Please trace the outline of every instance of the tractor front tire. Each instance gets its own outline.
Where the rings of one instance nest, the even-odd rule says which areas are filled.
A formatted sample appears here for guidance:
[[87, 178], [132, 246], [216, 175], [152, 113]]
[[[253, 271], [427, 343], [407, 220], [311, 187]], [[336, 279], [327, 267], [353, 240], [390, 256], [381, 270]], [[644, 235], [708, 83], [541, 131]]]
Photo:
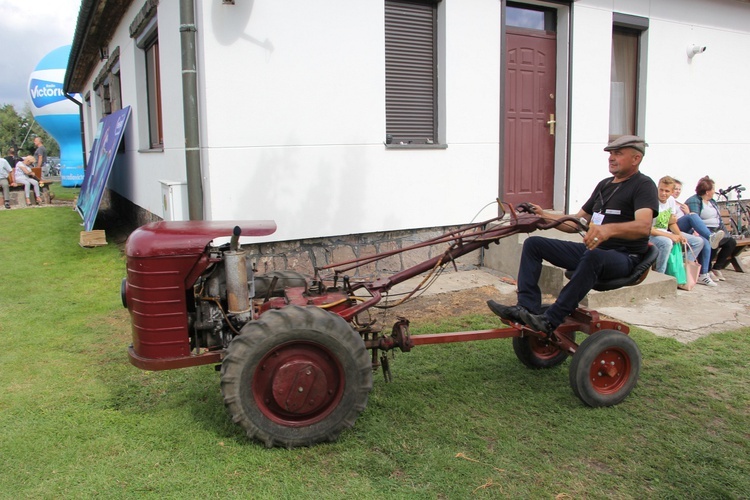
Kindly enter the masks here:
[[242, 426], [250, 438], [260, 441], [268, 447], [277, 446], [291, 448], [336, 440], [342, 430], [352, 427], [360, 413], [364, 410], [373, 384], [371, 361], [362, 339], [342, 317], [316, 307], [288, 306], [282, 309], [265, 312], [259, 319], [247, 323], [229, 345], [221, 370], [221, 387], [225, 404], [234, 422]]
[[581, 343], [570, 364], [569, 377], [571, 387], [576, 395], [586, 404], [592, 407], [602, 407], [616, 405], [626, 398], [636, 385], [639, 376], [641, 364], [641, 354], [634, 340], [624, 333], [614, 330], [602, 330], [591, 335]]

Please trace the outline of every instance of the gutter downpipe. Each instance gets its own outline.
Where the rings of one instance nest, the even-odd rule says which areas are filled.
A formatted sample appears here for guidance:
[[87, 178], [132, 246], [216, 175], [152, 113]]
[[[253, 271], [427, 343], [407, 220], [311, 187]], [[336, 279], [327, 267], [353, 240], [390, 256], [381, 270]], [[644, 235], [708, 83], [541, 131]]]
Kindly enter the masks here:
[[183, 107], [185, 142], [185, 150], [189, 216], [189, 220], [203, 220], [204, 210], [199, 125], [197, 81], [195, 6], [194, 0], [180, 0], [180, 22], [181, 44]]
[[78, 101], [71, 95], [67, 92], [64, 92], [64, 96], [69, 100], [76, 104], [79, 110], [79, 117], [80, 131], [82, 152], [83, 164], [84, 172], [87, 167], [87, 163], [85, 143], [85, 127], [83, 113], [83, 103]]

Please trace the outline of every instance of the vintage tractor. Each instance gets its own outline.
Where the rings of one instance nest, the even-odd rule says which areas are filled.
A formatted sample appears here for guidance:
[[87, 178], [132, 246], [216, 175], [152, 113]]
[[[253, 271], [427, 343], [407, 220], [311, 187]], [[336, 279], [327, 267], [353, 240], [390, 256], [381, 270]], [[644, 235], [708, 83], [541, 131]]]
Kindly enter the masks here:
[[[426, 275], [414, 293], [460, 256], [487, 246], [509, 235], [573, 224], [585, 231], [585, 224], [571, 217], [548, 221], [520, 207], [501, 204], [503, 214], [496, 218], [460, 228], [416, 245], [317, 269], [310, 279], [289, 270], [257, 276], [239, 242], [239, 236], [266, 236], [276, 231], [273, 221], [197, 221], [149, 223], [133, 232], [126, 243], [127, 275], [122, 284], [121, 297], [131, 316], [133, 341], [128, 353], [132, 364], [146, 370], [161, 370], [208, 364], [220, 364], [222, 396], [234, 422], [240, 424], [250, 437], [270, 446], [297, 447], [335, 440], [343, 429], [351, 427], [366, 405], [373, 382], [373, 371], [380, 366], [389, 380], [388, 350], [408, 351], [417, 345], [505, 338], [513, 338], [514, 352], [523, 364], [532, 368], [550, 368], [573, 356], [568, 376], [574, 393], [588, 406], [607, 406], [619, 403], [631, 392], [639, 376], [641, 355], [626, 325], [600, 318], [597, 312], [579, 307], [551, 336], [503, 319], [508, 327], [488, 330], [410, 336], [408, 320], [400, 317], [386, 334], [367, 311], [379, 306], [393, 286], [419, 275]], [[352, 280], [344, 273], [395, 254], [430, 245], [444, 245], [445, 252], [393, 275], [372, 280]], [[642, 280], [657, 255], [651, 250], [630, 277], [614, 282], [598, 283], [595, 288], [602, 290], [633, 284]], [[229, 243], [213, 246], [213, 240], [231, 235]], [[589, 335], [580, 345], [575, 342], [576, 331]]]

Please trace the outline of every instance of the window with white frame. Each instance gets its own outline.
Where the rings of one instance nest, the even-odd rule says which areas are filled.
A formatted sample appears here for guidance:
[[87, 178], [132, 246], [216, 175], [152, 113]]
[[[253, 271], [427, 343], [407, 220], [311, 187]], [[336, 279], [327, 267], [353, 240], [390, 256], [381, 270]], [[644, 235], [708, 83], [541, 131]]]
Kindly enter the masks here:
[[437, 4], [437, 0], [385, 0], [385, 51], [386, 73], [386, 144], [397, 145], [432, 144], [437, 143]]
[[613, 28], [611, 66], [609, 133], [611, 139], [623, 135], [637, 135], [643, 119], [642, 104], [644, 99], [642, 93], [645, 77], [644, 71], [645, 65], [644, 34], [648, 27], [648, 19], [627, 15], [615, 14]]
[[140, 49], [135, 55], [135, 80], [146, 84], [137, 86], [136, 106], [138, 118], [140, 150], [163, 151], [163, 122], [160, 65], [160, 56], [157, 19], [159, 0], [146, 0], [132, 22], [129, 29], [131, 37], [135, 39], [136, 46]]
[[158, 38], [156, 36], [148, 42], [144, 48], [146, 67], [146, 83], [148, 106], [148, 117], [150, 148], [155, 149], [163, 148], [162, 117], [159, 53]]

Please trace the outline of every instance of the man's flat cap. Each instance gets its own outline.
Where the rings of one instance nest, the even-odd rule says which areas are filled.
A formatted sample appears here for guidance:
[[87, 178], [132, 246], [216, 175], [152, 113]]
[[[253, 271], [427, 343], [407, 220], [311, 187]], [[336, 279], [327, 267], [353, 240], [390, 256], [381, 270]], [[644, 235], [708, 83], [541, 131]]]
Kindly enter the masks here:
[[645, 156], [645, 149], [648, 145], [641, 137], [630, 135], [625, 135], [612, 140], [604, 149], [604, 151], [611, 151], [626, 148], [631, 148], [635, 149]]

